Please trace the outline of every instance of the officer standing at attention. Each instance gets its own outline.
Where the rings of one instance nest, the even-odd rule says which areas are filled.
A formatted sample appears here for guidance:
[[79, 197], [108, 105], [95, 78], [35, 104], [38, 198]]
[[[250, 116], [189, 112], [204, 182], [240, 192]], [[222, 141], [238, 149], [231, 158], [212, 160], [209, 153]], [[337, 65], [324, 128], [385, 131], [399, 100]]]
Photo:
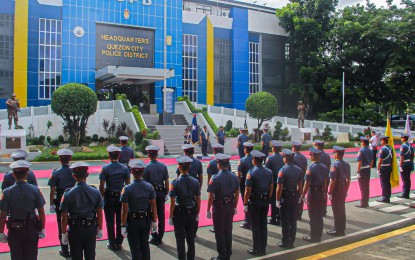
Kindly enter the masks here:
[[203, 128], [200, 133], [200, 139], [202, 154], [204, 156], [208, 156], [207, 153], [208, 146], [210, 135], [208, 131], [206, 126], [203, 126]]
[[[46, 237], [45, 228], [45, 215], [44, 206], [46, 202], [39, 188], [30, 184], [26, 181], [31, 164], [23, 159], [12, 163], [9, 167], [13, 170], [13, 175], [16, 181], [14, 185], [4, 190], [0, 200], [1, 201], [0, 212], [0, 242], [9, 244], [10, 249], [11, 259], [26, 260], [37, 259], [38, 251], [38, 240]], [[4, 233], [7, 215], [9, 216], [7, 220], [8, 236]], [[39, 216], [36, 216], [35, 209], [37, 209]]]
[[272, 171], [263, 166], [263, 161], [266, 155], [256, 150], [251, 151], [252, 160], [254, 167], [248, 173], [246, 177], [246, 186], [244, 198], [244, 211], [250, 215], [251, 227], [253, 239], [253, 248], [247, 250], [248, 253], [255, 256], [262, 256], [266, 254], [267, 238], [267, 218], [269, 207], [269, 201], [272, 195], [273, 189], [273, 178]]
[[[228, 170], [230, 156], [219, 153], [215, 155], [218, 164], [219, 172], [210, 179], [208, 187], [208, 195], [207, 218], [211, 220], [213, 212], [213, 223], [215, 230], [215, 236], [218, 255], [219, 256], [211, 258], [212, 260], [221, 259], [225, 259], [229, 260], [232, 254], [232, 240], [233, 218], [237, 213], [237, 209], [239, 194], [239, 184], [237, 176]], [[213, 204], [213, 211], [210, 211]]]
[[58, 150], [59, 160], [61, 164], [61, 167], [53, 171], [48, 183], [50, 187], [50, 213], [56, 213], [56, 217], [58, 226], [58, 232], [59, 240], [61, 244], [61, 248], [58, 253], [63, 257], [67, 258], [71, 256], [70, 255], [68, 245], [63, 245], [61, 241], [61, 236], [62, 232], [61, 227], [61, 211], [59, 210], [61, 199], [65, 191], [66, 190], [75, 186], [76, 182], [73, 176], [73, 170], [71, 169], [69, 164], [73, 154], [71, 150], [65, 148]]
[[[210, 161], [209, 162], [207, 166], [208, 182], [209, 184], [210, 179], [219, 172], [218, 160], [216, 158]], [[220, 143], [216, 143], [212, 145], [214, 155], [221, 153], [223, 153], [223, 149], [224, 149], [223, 145], [219, 144]], [[230, 173], [231, 171], [231, 167], [230, 163], [228, 163], [228, 167], [227, 169]], [[227, 161], [229, 162], [229, 160]]]
[[140, 160], [133, 160], [128, 163], [134, 178], [133, 182], [123, 188], [121, 196], [122, 208], [122, 235], [127, 238], [130, 248], [132, 259], [139, 259], [150, 260], [150, 255], [149, 240], [150, 226], [152, 232], [157, 232], [157, 218], [158, 220], [156, 201], [156, 193], [153, 185], [143, 180], [142, 178], [146, 164]]
[[[302, 180], [304, 180], [307, 168], [307, 160], [305, 156], [300, 152], [301, 147], [301, 143], [293, 141], [292, 144], [292, 151], [295, 153], [294, 158], [294, 164], [301, 168], [302, 172]], [[302, 200], [301, 200], [297, 202], [299, 203], [298, 207], [297, 220], [301, 220], [302, 219], [303, 207], [304, 205]], [[304, 185], [304, 182], [301, 183]]]
[[327, 186], [327, 182], [329, 170], [326, 166], [319, 161], [319, 157], [322, 153], [321, 151], [314, 148], [309, 148], [312, 163], [309, 167], [306, 173], [305, 180], [304, 188], [302, 194], [302, 200], [308, 204], [308, 210], [310, 221], [310, 236], [304, 236], [303, 239], [308, 242], [320, 242], [322, 237], [323, 229], [324, 198], [326, 195]]
[[[130, 183], [130, 173], [127, 166], [118, 162], [119, 157], [121, 152], [121, 148], [111, 145], [106, 148], [109, 154], [110, 163], [102, 167], [99, 177], [100, 183], [99, 190], [104, 198], [104, 210], [106, 222], [109, 244], [106, 245], [109, 250], [116, 251], [121, 250], [121, 246], [123, 241], [123, 237], [121, 233], [121, 206], [120, 197], [122, 188], [126, 185]], [[114, 226], [116, 230], [116, 234], [114, 231]], [[115, 222], [116, 217], [116, 224]]]
[[[7, 188], [13, 186], [15, 182], [15, 179], [13, 175], [13, 171], [12, 170], [4, 174], [4, 178], [2, 183], [1, 188], [3, 191]], [[11, 154], [11, 157], [14, 161], [25, 160], [28, 155], [26, 151], [21, 150], [17, 150]], [[37, 180], [35, 174], [30, 170], [29, 169], [28, 174], [27, 179], [26, 179], [29, 184], [34, 184], [32, 185], [38, 186]]]
[[62, 213], [62, 236], [61, 240], [64, 245], [69, 245], [72, 260], [88, 260], [95, 259], [96, 251], [96, 239], [100, 239], [104, 236], [102, 231], [103, 223], [103, 218], [102, 214], [103, 202], [100, 192], [94, 187], [87, 185], [86, 180], [89, 175], [88, 170], [89, 164], [82, 162], [77, 162], [72, 164], [70, 168], [73, 169], [73, 176], [76, 180], [76, 184], [73, 188], [66, 190], [61, 201], [60, 210]]
[[357, 176], [360, 189], [361, 193], [361, 200], [360, 205], [356, 205], [356, 207], [365, 208], [369, 207], [369, 197], [370, 183], [371, 167], [373, 163], [373, 152], [369, 148], [369, 139], [364, 137], [360, 137], [361, 143], [361, 147], [357, 155], [357, 163], [358, 161], [357, 170]]
[[226, 137], [225, 132], [223, 126], [220, 126], [220, 127], [216, 135], [217, 141], [217, 142], [223, 146], [225, 142]]
[[152, 232], [152, 238], [149, 243], [157, 246], [161, 245], [165, 230], [165, 203], [168, 199], [169, 177], [167, 166], [157, 160], [158, 156], [159, 147], [152, 145], [145, 147], [148, 154], [150, 161], [148, 165], [144, 170], [143, 179], [152, 185], [155, 191], [156, 196], [155, 200], [158, 220], [158, 232]]
[[345, 148], [337, 146], [333, 146], [336, 161], [332, 165], [330, 169], [330, 183], [328, 188], [329, 200], [331, 200], [334, 220], [334, 229], [327, 231], [327, 234], [335, 236], [345, 236], [346, 221], [345, 202], [351, 181], [351, 177], [350, 164], [344, 161], [343, 159]]
[[[186, 144], [181, 146], [184, 151], [184, 155], [190, 157], [192, 160], [191, 166], [188, 172], [189, 176], [190, 176], [198, 180], [201, 188], [203, 184], [203, 167], [201, 161], [193, 157], [194, 153], [194, 146], [191, 144]], [[176, 171], [177, 175], [181, 174], [180, 173], [180, 167], [178, 167]]]
[[[170, 208], [169, 225], [174, 225], [174, 230], [178, 255], [178, 260], [195, 260], [195, 244], [194, 240], [197, 232], [196, 227], [199, 216], [201, 200], [200, 197], [201, 193], [200, 192], [201, 188], [197, 179], [190, 177], [188, 173], [190, 167], [193, 159], [187, 156], [180, 156], [176, 159], [179, 165], [180, 175], [177, 179], [173, 180], [169, 189], [169, 195], [171, 199]], [[188, 246], [188, 250], [187, 255], [185, 248], [185, 239]]]
[[409, 195], [411, 187], [411, 183], [410, 174], [414, 169], [413, 158], [414, 160], [414, 150], [411, 146], [408, 141], [409, 135], [403, 133], [401, 136], [402, 146], [401, 144], [400, 151], [399, 170], [402, 178], [403, 186], [402, 194], [397, 197], [402, 198], [409, 199], [410, 197]]
[[261, 141], [262, 153], [263, 153], [267, 156], [269, 155], [269, 151], [270, 147], [271, 137], [268, 133], [269, 128], [266, 125], [263, 130], [264, 132], [261, 137]]
[[272, 147], [273, 154], [266, 159], [265, 166], [266, 167], [272, 171], [273, 175], [273, 182], [274, 184], [272, 196], [270, 201], [271, 207], [271, 217], [269, 221], [268, 220], [268, 224], [275, 225], [280, 225], [280, 214], [279, 210], [276, 206], [275, 204], [276, 198], [276, 189], [278, 174], [280, 170], [284, 165], [283, 157], [279, 154], [280, 150], [281, 152], [282, 144], [274, 140], [270, 143], [272, 143], [273, 149]]
[[[331, 165], [331, 160], [330, 155], [325, 152], [324, 149], [324, 141], [316, 140], [314, 142], [314, 146], [316, 149], [321, 151], [319, 162], [320, 162], [328, 168], [326, 169], [330, 169]], [[324, 205], [323, 216], [326, 216], [327, 212], [327, 196], [328, 195], [324, 196]], [[328, 183], [331, 181], [328, 179], [327, 182]], [[328, 177], [328, 175], [327, 174], [327, 179]], [[327, 194], [327, 191], [326, 192]]]
[[240, 133], [238, 136], [237, 141], [237, 146], [240, 158], [241, 160], [244, 156], [245, 158], [244, 146], [243, 144], [248, 141], [248, 136], [245, 134], [246, 130], [247, 129], [241, 128], [239, 129]]
[[379, 159], [378, 163], [377, 172], [380, 177], [381, 186], [382, 190], [382, 198], [377, 202], [390, 203], [391, 191], [391, 187], [390, 178], [392, 170], [392, 165], [393, 153], [391, 148], [388, 144], [389, 136], [380, 136], [381, 142], [382, 147], [379, 152]]
[[[246, 178], [248, 172], [254, 167], [252, 158], [251, 153], [254, 147], [253, 143], [248, 142], [243, 143], [245, 155], [238, 163], [238, 177], [240, 184], [240, 190], [242, 201], [243, 202], [244, 202]], [[249, 229], [251, 228], [249, 219], [249, 215], [245, 212], [243, 224], [239, 224], [241, 228]]]
[[134, 153], [133, 149], [127, 146], [129, 138], [126, 136], [120, 136], [119, 138], [121, 146], [121, 150], [119, 160], [120, 163], [125, 165], [127, 166], [130, 160], [130, 159], [134, 159], [135, 156]]
[[294, 152], [287, 149], [282, 150], [285, 165], [278, 174], [277, 185], [277, 195], [276, 207], [280, 209], [282, 233], [282, 240], [276, 244], [283, 248], [293, 248], [297, 229], [297, 217], [299, 202], [298, 204], [302, 191], [302, 181], [303, 177], [301, 168], [294, 164], [294, 159], [295, 155]]

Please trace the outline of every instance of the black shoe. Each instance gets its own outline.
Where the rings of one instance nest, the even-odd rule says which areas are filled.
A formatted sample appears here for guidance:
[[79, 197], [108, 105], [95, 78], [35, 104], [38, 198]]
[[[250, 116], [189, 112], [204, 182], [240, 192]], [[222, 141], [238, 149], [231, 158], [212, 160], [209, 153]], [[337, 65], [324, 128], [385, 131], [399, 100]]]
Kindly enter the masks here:
[[396, 197], [400, 198], [409, 199], [411, 198], [409, 196], [405, 196], [401, 195]]
[[379, 199], [378, 201], [377, 199], [377, 202], [386, 203], [390, 203], [390, 200], [383, 199]]
[[335, 230], [331, 230], [327, 231], [328, 236], [329, 235], [336, 236], [345, 236], [345, 235], [344, 231], [343, 233], [338, 232]]
[[268, 219], [268, 224], [273, 225], [277, 225], [277, 221], [272, 219], [270, 219], [269, 221]]
[[240, 224], [240, 227], [246, 229], [250, 230], [250, 225], [245, 223], [246, 224]]
[[210, 230], [209, 231], [213, 233], [215, 233], [215, 231], [213, 227], [208, 229]]
[[107, 244], [106, 247], [108, 249], [112, 251], [118, 251], [117, 247], [116, 246], [111, 244]]
[[321, 239], [314, 239], [310, 236], [304, 236], [303, 239], [304, 240], [308, 242], [317, 243], [321, 241]]
[[262, 252], [252, 249], [248, 249], [247, 252], [248, 253], [255, 256], [261, 256], [266, 255], [264, 254], [266, 253]]
[[297, 221], [301, 221], [302, 219], [302, 217], [297, 217]]
[[294, 246], [292, 245], [284, 244], [282, 243], [284, 242], [281, 241], [277, 242], [277, 244], [278, 246], [283, 248], [288, 249], [294, 248]]
[[362, 208], [369, 208], [369, 206], [367, 205], [355, 205], [355, 207]]
[[162, 244], [162, 242], [153, 238], [151, 239], [150, 239], [149, 243], [155, 246], [158, 246]]
[[65, 258], [67, 258], [71, 257], [70, 253], [68, 251], [60, 249], [59, 251], [59, 255]]
[[116, 247], [117, 251], [119, 251], [123, 249], [121, 244], [117, 244]]

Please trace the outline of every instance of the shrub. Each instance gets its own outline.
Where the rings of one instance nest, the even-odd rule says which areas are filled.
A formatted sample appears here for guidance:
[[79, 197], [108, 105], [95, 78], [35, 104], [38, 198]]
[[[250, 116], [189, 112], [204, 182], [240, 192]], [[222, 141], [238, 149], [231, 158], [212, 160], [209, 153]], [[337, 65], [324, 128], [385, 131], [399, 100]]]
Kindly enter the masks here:
[[105, 140], [105, 138], [101, 136], [101, 138], [100, 136], [98, 140], [100, 141], [98, 142], [104, 142]]
[[39, 142], [39, 145], [44, 145], [45, 141], [45, 137], [46, 136], [43, 135], [39, 136], [39, 140], [38, 138]]
[[252, 117], [258, 120], [258, 129], [260, 129], [263, 122], [270, 119], [276, 115], [278, 110], [278, 106], [276, 98], [271, 93], [261, 91], [256, 93], [252, 95], [247, 99], [245, 104], [246, 110]]
[[157, 130], [152, 133], [152, 138], [150, 139], [155, 140], [159, 140], [160, 139], [160, 135], [159, 130], [158, 132]]
[[46, 139], [49, 144], [51, 143], [52, 139], [50, 136], [47, 136]]
[[231, 120], [228, 120], [226, 123], [225, 128], [224, 126], [224, 131], [228, 132], [232, 129], [233, 123]]
[[147, 154], [147, 151], [145, 149], [149, 144], [150, 146], [150, 143], [148, 139], [143, 139], [141, 145], [142, 150], [141, 150], [143, 154]]
[[138, 110], [139, 109], [133, 109], [132, 112], [137, 123], [140, 131], [143, 131], [141, 130], [145, 129], [145, 124], [141, 114]]
[[141, 132], [136, 132], [135, 135], [135, 139], [134, 137], [135, 144], [137, 147], [141, 145], [143, 138], [143, 136]]
[[289, 135], [289, 131], [287, 127], [285, 128], [281, 131], [281, 140], [286, 141], [290, 139]]
[[282, 123], [278, 121], [277, 122], [274, 128], [273, 136], [272, 136], [274, 140], [281, 140], [282, 138]]
[[59, 143], [64, 143], [65, 139], [64, 139], [63, 135], [59, 135], [58, 140]]
[[233, 138], [237, 137], [239, 133], [238, 129], [234, 128], [232, 128], [229, 132], [228, 136]]
[[92, 139], [92, 141], [96, 142], [100, 139], [99, 138], [97, 134], [93, 134]]
[[331, 132], [333, 130], [328, 126], [327, 125], [324, 129], [324, 132], [322, 134], [323, 140], [328, 141], [332, 141], [334, 138]]

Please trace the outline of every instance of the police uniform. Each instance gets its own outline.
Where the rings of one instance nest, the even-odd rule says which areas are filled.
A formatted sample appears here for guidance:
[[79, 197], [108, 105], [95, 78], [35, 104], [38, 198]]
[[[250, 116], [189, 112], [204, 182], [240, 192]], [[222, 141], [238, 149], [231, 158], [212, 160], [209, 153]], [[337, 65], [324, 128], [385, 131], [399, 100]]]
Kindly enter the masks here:
[[[239, 143], [238, 150], [240, 159], [243, 159], [241, 158], [245, 157], [244, 149], [244, 145], [243, 144], [248, 141], [248, 136], [244, 133], [238, 135], [238, 139], [237, 139]], [[245, 131], [245, 129], [244, 128], [240, 128], [240, 131]]]
[[[295, 152], [294, 159], [294, 164], [301, 168], [302, 172], [302, 181], [304, 178], [306, 173], [307, 167], [307, 158], [302, 154], [298, 151], [299, 152]], [[297, 219], [300, 220], [302, 219], [303, 208], [304, 204], [301, 200], [298, 207]], [[292, 142], [292, 145], [296, 147], [301, 147], [301, 143], [297, 142], [293, 141], [295, 142]], [[301, 184], [304, 185], [304, 182]]]
[[[106, 185], [104, 193], [104, 209], [109, 243], [108, 248], [113, 251], [121, 249], [121, 245], [123, 241], [123, 237], [121, 234], [121, 204], [120, 199], [121, 191], [125, 184], [128, 184], [130, 179], [130, 174], [129, 169], [127, 166], [116, 161], [113, 161], [103, 167], [99, 175], [99, 180]], [[109, 153], [120, 152], [120, 148], [112, 145], [106, 148]], [[116, 234], [114, 231], [114, 223], [116, 228]], [[115, 222], [116, 217], [116, 224]]]
[[[195, 257], [195, 244], [194, 240], [196, 235], [196, 227], [198, 210], [195, 201], [196, 197], [200, 197], [200, 187], [199, 182], [188, 174], [181, 174], [178, 178], [172, 181], [169, 190], [169, 196], [175, 198], [175, 206], [172, 221], [174, 225], [174, 229], [176, 240], [177, 251], [179, 260], [193, 260]], [[193, 161], [189, 156], [180, 156], [176, 159], [178, 163], [189, 163]], [[187, 255], [185, 249], [185, 240], [187, 241], [188, 249]]]
[[[261, 140], [263, 143], [262, 149], [262, 153], [263, 153], [267, 156], [268, 156], [270, 148], [270, 146], [271, 136], [267, 133], [269, 132], [265, 132], [263, 135], [262, 133]], [[267, 128], [266, 128], [267, 130], [269, 129]]]
[[[215, 235], [218, 257], [212, 259], [230, 259], [232, 252], [232, 241], [233, 217], [235, 213], [237, 203], [235, 200], [235, 194], [239, 189], [239, 184], [238, 177], [228, 170], [221, 170], [218, 174], [214, 175], [209, 182], [207, 192], [214, 194], [213, 207], [213, 223], [215, 230]], [[216, 160], [229, 162], [230, 156], [218, 153], [216, 156]]]
[[218, 130], [217, 135], [219, 145], [220, 143], [223, 147], [225, 141], [225, 137], [226, 138], [224, 130]]
[[[23, 260], [37, 259], [38, 249], [38, 242], [42, 226], [38, 217], [35, 212], [35, 209], [43, 208], [46, 203], [44, 198], [39, 188], [24, 181], [18, 181], [12, 186], [4, 190], [1, 199], [1, 205], [0, 207], [1, 213], [5, 213], [9, 216], [7, 221], [8, 235], [8, 244], [10, 248], [11, 259], [19, 259]], [[15, 171], [27, 171], [31, 165], [29, 162], [22, 160], [11, 163], [10, 168]], [[7, 237], [2, 232], [2, 239]], [[45, 235], [44, 229], [42, 237], [43, 239]], [[3, 231], [4, 227], [0, 227]]]
[[[200, 182], [201, 179], [203, 179], [203, 167], [201, 161], [200, 161], [192, 156], [193, 157], [189, 157], [192, 159], [191, 166], [188, 172], [188, 174], [192, 177], [196, 179]], [[190, 144], [186, 144], [182, 146], [182, 148], [183, 150], [194, 149], [194, 146]], [[180, 175], [180, 171], [178, 167], [175, 174]]]
[[[128, 165], [129, 161], [135, 157], [133, 149], [124, 145], [122, 145], [119, 159], [119, 162], [125, 165]], [[126, 142], [130, 139], [129, 138], [125, 136], [120, 136], [119, 139], [120, 141], [125, 143]]]
[[[398, 197], [409, 199], [409, 195], [411, 187], [411, 180], [410, 175], [411, 173], [414, 169], [413, 159], [414, 155], [414, 150], [409, 143], [409, 142], [406, 141], [401, 145], [400, 150], [400, 156], [403, 157], [403, 162], [401, 166], [400, 164], [400, 172], [403, 184], [403, 186], [402, 195]], [[403, 134], [402, 133], [401, 138], [409, 138], [409, 134]]]
[[[321, 163], [329, 169], [330, 169], [331, 165], [331, 159], [330, 155], [325, 152], [324, 149], [319, 149], [321, 152], [319, 159], [320, 164]], [[324, 196], [324, 207], [323, 216], [326, 216], [327, 212], [327, 202], [328, 195]], [[324, 141], [316, 140], [313, 142], [319, 146], [325, 147], [324, 146]], [[327, 174], [327, 182], [328, 184], [330, 180]], [[327, 191], [326, 192], [327, 194]]]
[[[61, 214], [68, 213], [69, 217], [68, 223], [69, 227], [67, 233], [67, 238], [69, 241], [70, 250], [72, 259], [76, 260], [87, 259], [95, 259], [96, 238], [100, 238], [101, 231], [97, 234], [98, 221], [97, 218], [97, 210], [103, 208], [103, 202], [102, 197], [98, 189], [90, 186], [85, 182], [77, 182], [75, 187], [66, 190], [62, 198], [60, 206]], [[79, 167], [89, 167], [89, 165], [83, 162], [76, 162], [71, 165], [70, 169], [75, 169]]]
[[[2, 181], [1, 189], [4, 190], [14, 185], [15, 181], [15, 179], [13, 176], [13, 172], [12, 170], [4, 174], [3, 183]], [[26, 151], [21, 150], [17, 150], [11, 154], [11, 158], [15, 161], [21, 160], [25, 160], [28, 155]], [[35, 174], [30, 170], [29, 170], [27, 178], [28, 183], [33, 185], [38, 186], [37, 180]]]
[[[383, 202], [389, 203], [390, 202], [391, 192], [391, 186], [390, 179], [392, 171], [392, 166], [393, 152], [391, 147], [388, 144], [383, 146], [380, 150], [378, 155], [379, 159], [383, 159], [380, 169], [380, 179], [382, 191], [382, 198], [378, 201]], [[389, 137], [385, 136], [381, 136], [380, 139], [384, 139], [388, 140]]]
[[[161, 245], [165, 230], [165, 206], [166, 196], [168, 191], [165, 182], [169, 180], [169, 175], [168, 170], [166, 165], [156, 160], [153, 161], [150, 161], [146, 168], [144, 170], [143, 179], [152, 185], [155, 190], [156, 195], [156, 199], [158, 222], [158, 233], [152, 233], [152, 239], [151, 243], [155, 245]], [[155, 152], [159, 151], [159, 147], [150, 145], [152, 146], [145, 147], [148, 153]]]
[[[239, 160], [237, 172], [240, 173], [240, 190], [242, 201], [244, 201], [245, 192], [246, 178], [248, 172], [254, 167], [251, 154], [249, 154]], [[243, 224], [239, 225], [243, 228], [249, 229], [250, 227], [250, 222], [249, 215], [245, 212]], [[244, 147], [248, 147], [252, 148], [254, 147], [253, 143], [247, 142], [243, 143]]]
[[[60, 168], [53, 170], [52, 174], [48, 182], [48, 186], [55, 188], [55, 194], [52, 194], [54, 197], [53, 203], [51, 208], [56, 212], [56, 216], [58, 227], [59, 234], [58, 232], [59, 239], [61, 246], [61, 250], [59, 251], [60, 255], [65, 257], [69, 257], [69, 249], [68, 245], [63, 245], [61, 241], [61, 236], [62, 232], [61, 227], [61, 212], [59, 209], [61, 199], [66, 189], [75, 187], [76, 181], [72, 175], [73, 171], [69, 165], [62, 165]], [[68, 149], [61, 149], [56, 153], [60, 156], [72, 156], [73, 152]]]
[[[130, 248], [132, 259], [142, 259], [146, 260], [150, 259], [149, 237], [151, 222], [151, 210], [149, 202], [156, 199], [156, 193], [153, 185], [146, 181], [141, 179], [137, 180], [134, 180], [131, 184], [127, 185], [123, 188], [120, 200], [123, 203], [128, 203], [128, 215], [126, 224], [127, 238]], [[145, 169], [146, 165], [140, 160], [132, 160], [129, 164], [130, 169]], [[163, 200], [164, 202], [164, 195]]]
[[208, 131], [203, 128], [200, 133], [201, 142], [201, 146], [202, 154], [203, 156], [207, 156], [208, 142], [209, 136], [209, 132], [205, 132]]
[[[361, 201], [360, 205], [357, 206], [364, 208], [370, 207], [369, 206], [369, 192], [370, 186], [371, 164], [373, 160], [373, 153], [367, 146], [363, 146], [365, 147], [360, 148], [357, 155], [357, 161], [361, 163], [360, 172], [357, 172], [358, 177], [358, 181], [361, 193]], [[362, 137], [359, 139], [363, 142], [368, 142], [369, 140], [368, 138]]]
[[[280, 201], [281, 208], [280, 209], [281, 219], [282, 235], [282, 239], [278, 246], [288, 248], [293, 247], [296, 235], [297, 227], [297, 218], [299, 202], [298, 183], [302, 181], [303, 178], [302, 169], [293, 163], [288, 163], [282, 168], [278, 174], [277, 185], [282, 185], [282, 191]], [[295, 156], [291, 150], [287, 149], [283, 149], [282, 151], [285, 156]]]
[[[216, 158], [208, 162], [207, 168], [208, 180], [209, 182], [211, 178], [219, 172], [218, 166], [218, 162]], [[213, 150], [215, 155], [223, 152], [223, 145], [219, 144], [220, 143], [216, 143], [212, 145]], [[229, 162], [228, 167], [228, 171], [231, 172], [231, 166]]]
[[[280, 224], [280, 214], [279, 209], [275, 206], [276, 196], [276, 185], [279, 171], [284, 165], [283, 158], [279, 152], [277, 152], [267, 158], [264, 166], [271, 170], [273, 174], [273, 178], [274, 188], [270, 202], [271, 206], [271, 217], [269, 221], [268, 222], [269, 224], [278, 225]], [[282, 145], [282, 144], [276, 141], [272, 141], [272, 145], [278, 149], [283, 146]]]

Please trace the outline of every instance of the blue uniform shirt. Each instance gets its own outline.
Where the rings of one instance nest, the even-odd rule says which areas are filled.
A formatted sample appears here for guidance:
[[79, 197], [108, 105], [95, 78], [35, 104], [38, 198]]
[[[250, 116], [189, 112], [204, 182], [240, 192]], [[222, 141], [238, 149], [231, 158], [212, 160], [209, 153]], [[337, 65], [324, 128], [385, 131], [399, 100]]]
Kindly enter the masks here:
[[373, 161], [373, 151], [371, 150], [367, 147], [362, 147], [361, 149], [360, 147], [357, 157], [357, 161], [362, 161], [362, 167], [364, 167], [366, 168], [371, 165], [372, 159]]
[[200, 133], [201, 139], [204, 143], [205, 140], [206, 142], [209, 134], [210, 133], [207, 133], [203, 130], [202, 129]]
[[241, 172], [241, 178], [245, 178], [247, 175], [248, 171], [252, 169], [254, 166], [252, 162], [252, 156], [250, 155], [244, 156], [246, 157], [241, 158], [238, 164], [238, 172]]
[[[1, 189], [4, 190], [8, 188], [9, 187], [13, 186], [15, 182], [15, 178], [13, 176], [13, 171], [8, 171], [10, 172], [5, 173], [2, 185], [1, 184]], [[38, 186], [37, 180], [35, 174], [31, 171], [29, 170], [27, 178], [27, 182], [30, 184], [37, 186]]]
[[300, 182], [303, 178], [302, 173], [302, 169], [296, 165], [294, 164], [286, 164], [280, 171], [278, 174], [277, 184], [283, 184], [283, 188], [287, 190], [292, 192], [297, 191], [297, 187], [299, 180]]
[[383, 159], [382, 164], [383, 165], [387, 164], [391, 164], [392, 158], [393, 157], [391, 147], [388, 145], [384, 145], [380, 150], [378, 157], [382, 159]]
[[195, 196], [200, 196], [200, 186], [198, 180], [186, 174], [181, 175], [170, 184], [170, 188], [169, 197], [176, 197], [176, 206], [184, 206], [186, 207], [195, 206]]
[[225, 135], [224, 131], [219, 130], [217, 133], [217, 135], [218, 139], [222, 140], [225, 139]]
[[342, 160], [336, 160], [332, 165], [330, 169], [330, 175], [329, 175], [331, 179], [336, 179], [336, 185], [345, 185], [346, 183], [346, 179], [348, 179], [350, 180], [351, 175], [350, 164]]
[[33, 219], [35, 216], [35, 209], [43, 207], [46, 203], [44, 198], [40, 190], [37, 186], [30, 184], [25, 181], [19, 181], [12, 186], [4, 190], [1, 199], [0, 210], [9, 214], [12, 219], [24, 220], [28, 218]]
[[[191, 157], [193, 161], [191, 162], [191, 166], [188, 172], [189, 176], [190, 176], [198, 180], [199, 176], [203, 175], [203, 168], [202, 164], [199, 160], [192, 157]], [[178, 167], [175, 174], [180, 174], [180, 171]]]
[[128, 167], [120, 163], [116, 162], [112, 162], [102, 167], [101, 173], [99, 175], [99, 179], [101, 180], [105, 180], [106, 184], [106, 188], [107, 190], [116, 191], [121, 191], [125, 184], [126, 180], [130, 180], [130, 173]]
[[69, 188], [74, 187], [76, 183], [76, 181], [72, 175], [73, 174], [73, 170], [67, 165], [62, 165], [62, 167], [54, 170], [48, 182], [48, 186], [52, 187], [56, 187], [56, 189], [61, 190], [65, 190]]
[[248, 140], [248, 136], [244, 134], [240, 134], [239, 136], [238, 134], [238, 138], [237, 140], [239, 141], [239, 145], [238, 148], [242, 149], [244, 148], [243, 143], [247, 142]]
[[223, 170], [211, 178], [210, 183], [209, 181], [207, 192], [209, 192], [214, 193], [215, 197], [216, 198], [220, 199], [224, 197], [233, 197], [235, 191], [239, 189], [239, 181], [237, 176], [229, 171], [223, 171]]
[[329, 170], [325, 165], [320, 162], [314, 162], [314, 163], [310, 165], [306, 173], [304, 180], [306, 181], [310, 181], [310, 191], [312, 194], [315, 190], [312, 188], [321, 188], [321, 189], [325, 188], [324, 184], [327, 179], [329, 174]]
[[[218, 167], [218, 163], [216, 159], [211, 160], [208, 164], [207, 169], [207, 174], [214, 175], [216, 175], [219, 171]], [[232, 172], [231, 171], [231, 165], [229, 162], [228, 167], [228, 171]]]
[[121, 194], [120, 201], [124, 203], [128, 203], [130, 213], [131, 212], [146, 211], [150, 208], [149, 201], [155, 199], [156, 195], [153, 186], [149, 183], [143, 180], [134, 180], [132, 183], [124, 187]]
[[321, 150], [321, 153], [319, 158], [319, 162], [323, 164], [323, 165], [327, 167], [327, 169], [330, 169], [331, 163], [331, 159], [329, 154], [328, 154], [323, 150]]
[[261, 137], [261, 141], [265, 142], [264, 143], [264, 147], [270, 147], [270, 143], [271, 137], [268, 133], [264, 133]]
[[279, 171], [284, 165], [283, 157], [279, 153], [275, 153], [267, 158], [265, 163], [265, 167], [266, 167], [272, 171], [274, 179], [274, 183], [276, 183]]
[[155, 186], [159, 186], [163, 185], [164, 186], [166, 180], [170, 179], [169, 178], [168, 170], [166, 165], [156, 160], [148, 163], [147, 167], [144, 169], [143, 178], [143, 179], [149, 183], [154, 187]]
[[99, 208], [103, 208], [103, 202], [101, 194], [98, 189], [95, 188], [88, 185], [84, 182], [79, 182], [72, 188], [67, 190], [64, 194], [61, 201], [60, 207], [60, 211], [69, 213], [70, 217], [73, 218], [79, 217], [90, 218], [96, 217], [96, 210]]
[[252, 188], [251, 193], [256, 194], [262, 194], [269, 193], [269, 187], [273, 182], [273, 178], [271, 170], [261, 165], [258, 165], [250, 170], [247, 175], [246, 178], [245, 186], [251, 187]]
[[119, 157], [119, 162], [123, 164], [127, 163], [131, 160], [129, 159], [134, 159], [134, 152], [131, 148], [126, 146], [122, 146], [121, 149], [122, 150]]
[[305, 156], [299, 152], [295, 152], [294, 159], [294, 164], [301, 168], [302, 172], [302, 176], [304, 177], [307, 169], [307, 160]]
[[400, 148], [400, 156], [404, 158], [404, 164], [412, 164], [411, 159], [414, 152], [414, 150], [410, 145], [408, 142], [406, 142], [402, 144]]

